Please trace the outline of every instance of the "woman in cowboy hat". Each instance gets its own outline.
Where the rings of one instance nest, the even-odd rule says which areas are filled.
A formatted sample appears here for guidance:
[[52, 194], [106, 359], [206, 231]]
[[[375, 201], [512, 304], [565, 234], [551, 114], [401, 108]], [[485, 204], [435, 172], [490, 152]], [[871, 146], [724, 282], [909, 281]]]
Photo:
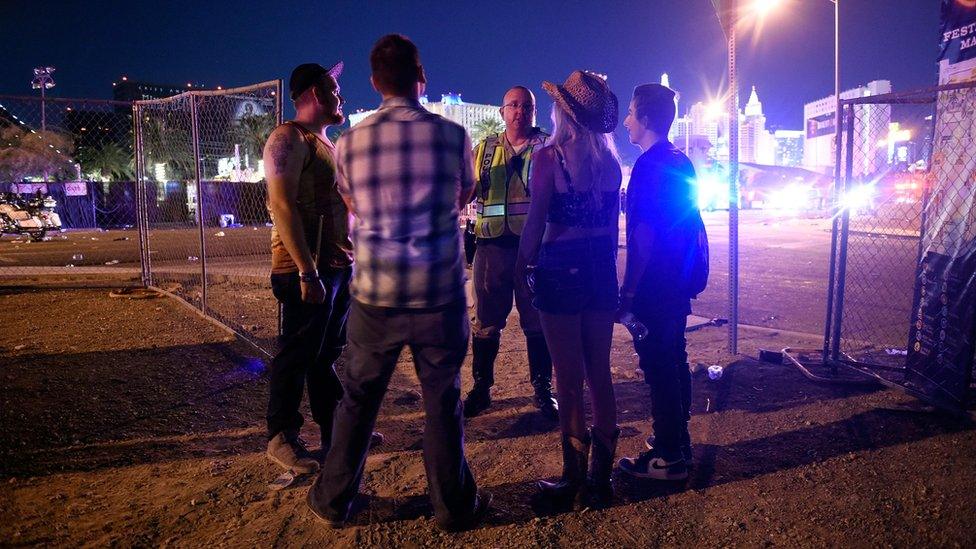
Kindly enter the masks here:
[[[562, 85], [544, 81], [543, 87], [553, 98], [554, 133], [547, 146], [534, 155], [530, 176], [531, 205], [521, 238], [517, 270], [529, 277], [518, 276], [531, 285], [556, 374], [563, 457], [563, 473], [558, 482], [539, 482], [544, 496], [578, 505], [607, 505], [612, 495], [610, 476], [619, 430], [616, 423], [616, 411], [609, 361], [614, 312], [617, 306], [616, 256], [621, 169], [611, 133], [617, 124], [618, 102], [602, 75], [575, 70]], [[584, 378], [590, 388], [594, 425], [587, 430], [584, 413], [583, 394]], [[590, 473], [587, 479], [588, 458]]]

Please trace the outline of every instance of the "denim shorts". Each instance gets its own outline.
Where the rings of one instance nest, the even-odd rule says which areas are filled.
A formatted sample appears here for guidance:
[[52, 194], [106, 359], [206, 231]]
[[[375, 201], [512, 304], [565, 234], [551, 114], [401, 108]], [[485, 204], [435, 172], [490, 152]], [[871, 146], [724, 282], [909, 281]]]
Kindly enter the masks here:
[[533, 306], [544, 313], [570, 315], [590, 311], [615, 311], [618, 305], [618, 290], [616, 270], [616, 252], [614, 240], [610, 235], [591, 238], [549, 242], [542, 244], [537, 264], [532, 276]]

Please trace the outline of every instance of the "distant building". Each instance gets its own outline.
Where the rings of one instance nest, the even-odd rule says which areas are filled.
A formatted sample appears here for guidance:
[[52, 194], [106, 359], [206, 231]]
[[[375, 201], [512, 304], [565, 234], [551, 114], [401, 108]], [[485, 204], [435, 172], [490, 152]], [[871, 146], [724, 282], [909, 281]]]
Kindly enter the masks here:
[[744, 115], [740, 115], [739, 148], [739, 162], [745, 162], [769, 165], [773, 164], [775, 157], [775, 143], [771, 135], [766, 129], [766, 119], [754, 85], [751, 91], [750, 98], [744, 109]]
[[[803, 148], [803, 166], [814, 171], [830, 174], [835, 162], [835, 122], [836, 98], [832, 95], [806, 104], [804, 108], [805, 132]], [[887, 163], [886, 150], [878, 147], [879, 141], [885, 139], [888, 134], [891, 120], [891, 105], [866, 104], [858, 107], [853, 136], [855, 144], [853, 174], [856, 176], [876, 173]], [[841, 92], [841, 99], [850, 99], [891, 93], [891, 83], [887, 80], [876, 80], [857, 88]]]
[[[728, 161], [728, 140], [729, 116], [719, 103], [706, 104], [702, 102], [697, 102], [692, 105], [685, 116], [676, 121], [676, 125], [683, 128], [682, 132], [689, 130], [689, 138], [696, 136], [702, 136], [713, 146], [710, 155], [717, 160]], [[681, 135], [679, 141], [683, 141], [685, 135]]]
[[132, 115], [130, 110], [80, 110], [69, 107], [64, 113], [62, 123], [65, 131], [74, 137], [76, 155], [82, 156], [90, 149], [98, 149], [107, 144], [119, 145], [124, 150], [131, 146]]
[[157, 99], [169, 97], [188, 91], [206, 89], [202, 86], [189, 83], [183, 86], [171, 84], [162, 84], [133, 81], [124, 76], [118, 81], [113, 83], [113, 99], [120, 101], [131, 101]]
[[[427, 96], [422, 96], [419, 101], [427, 110], [459, 124], [464, 127], [469, 134], [476, 134], [476, 126], [481, 122], [487, 119], [494, 119], [504, 128], [504, 123], [499, 111], [500, 106], [482, 104], [468, 103], [463, 101], [460, 94], [454, 93], [442, 94], [440, 102], [429, 102]], [[356, 125], [377, 111], [373, 110], [361, 110], [348, 115], [349, 122], [351, 127]]]
[[804, 132], [801, 130], [776, 130], [773, 135], [775, 146], [775, 155], [773, 164], [777, 166], [792, 167], [798, 167], [802, 165], [803, 161], [803, 154]]
[[[724, 103], [716, 102], [707, 103], [697, 102], [692, 104], [685, 115], [677, 118], [672, 126], [669, 136], [670, 140], [680, 148], [684, 148], [694, 141], [710, 144], [709, 157], [719, 162], [727, 162], [729, 157], [729, 115]], [[739, 134], [739, 162], [770, 164], [775, 162], [776, 141], [766, 127], [767, 121], [754, 86], [744, 110], [738, 114]]]

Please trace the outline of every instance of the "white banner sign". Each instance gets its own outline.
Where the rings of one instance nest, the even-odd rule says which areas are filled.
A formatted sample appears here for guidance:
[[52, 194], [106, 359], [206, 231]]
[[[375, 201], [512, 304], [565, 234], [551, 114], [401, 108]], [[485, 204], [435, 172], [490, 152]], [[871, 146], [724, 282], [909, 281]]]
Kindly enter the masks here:
[[82, 181], [83, 182], [67, 182], [64, 184], [65, 194], [67, 196], [87, 196], [87, 183]]

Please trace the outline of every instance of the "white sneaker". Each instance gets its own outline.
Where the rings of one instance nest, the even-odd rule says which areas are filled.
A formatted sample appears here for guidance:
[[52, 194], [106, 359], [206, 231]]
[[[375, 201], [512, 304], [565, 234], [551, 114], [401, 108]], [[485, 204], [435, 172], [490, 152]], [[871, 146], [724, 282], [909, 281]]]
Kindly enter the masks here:
[[313, 473], [319, 469], [319, 464], [312, 456], [305, 446], [302, 440], [295, 434], [282, 432], [278, 434], [269, 441], [266, 453], [267, 457], [272, 461], [285, 468], [301, 474]]
[[657, 450], [650, 450], [641, 453], [635, 458], [626, 457], [619, 460], [618, 465], [621, 471], [631, 476], [638, 478], [671, 481], [686, 480], [688, 476], [688, 467], [680, 454], [673, 457], [666, 457]]

